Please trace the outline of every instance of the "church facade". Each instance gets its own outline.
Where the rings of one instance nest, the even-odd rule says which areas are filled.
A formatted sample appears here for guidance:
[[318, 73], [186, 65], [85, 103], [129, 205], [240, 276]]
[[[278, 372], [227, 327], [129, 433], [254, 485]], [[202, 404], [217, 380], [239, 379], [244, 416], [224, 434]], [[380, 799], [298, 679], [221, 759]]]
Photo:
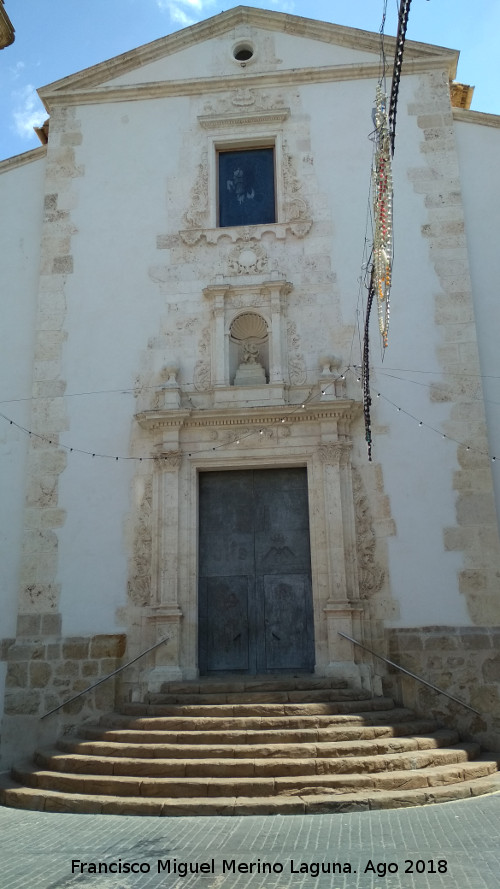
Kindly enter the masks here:
[[[467, 89], [455, 83], [458, 52], [408, 41], [401, 80], [393, 170], [395, 254], [389, 346], [384, 351], [373, 323], [371, 372], [373, 460], [367, 460], [361, 381], [362, 341], [369, 261], [374, 98], [381, 71], [379, 35], [242, 6], [40, 89], [50, 120], [40, 131], [44, 146], [0, 163], [4, 228], [1, 234], [5, 345], [2, 350], [2, 613], [0, 687], [4, 768], [40, 738], [129, 700], [140, 700], [172, 679], [310, 672], [341, 677], [377, 695], [384, 685], [418, 709], [451, 714], [464, 730], [500, 745], [500, 555], [497, 514], [500, 492], [495, 456], [500, 430], [496, 409], [498, 302], [494, 298], [494, 240], [500, 193], [497, 157], [500, 118], [467, 110]], [[394, 660], [474, 707], [475, 716], [406, 678], [402, 683], [367, 648]], [[166, 640], [113, 679], [42, 722], [41, 716], [162, 640]]]

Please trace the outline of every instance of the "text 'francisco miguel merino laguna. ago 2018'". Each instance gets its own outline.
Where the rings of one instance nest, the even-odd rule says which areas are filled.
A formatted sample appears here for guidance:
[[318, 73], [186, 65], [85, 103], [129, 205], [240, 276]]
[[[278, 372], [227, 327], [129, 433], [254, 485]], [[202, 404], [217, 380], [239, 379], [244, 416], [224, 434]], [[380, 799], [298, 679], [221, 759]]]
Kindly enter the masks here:
[[219, 863], [214, 859], [201, 862], [197, 861], [179, 861], [175, 859], [159, 859], [154, 862], [127, 861], [120, 859], [116, 860], [92, 862], [72, 859], [71, 873], [113, 874], [140, 873], [156, 873], [168, 875], [175, 875], [182, 878], [194, 874], [280, 874], [284, 872], [292, 874], [306, 874], [312, 877], [317, 877], [323, 874], [339, 874], [372, 873], [381, 877], [401, 871], [405, 873], [447, 873], [447, 859], [436, 859], [412, 861], [408, 859], [401, 863], [369, 860], [360, 864], [354, 865], [350, 862], [328, 861], [303, 861], [291, 859], [285, 862], [268, 862], [259, 860], [252, 862], [239, 862], [235, 859], [222, 859]]

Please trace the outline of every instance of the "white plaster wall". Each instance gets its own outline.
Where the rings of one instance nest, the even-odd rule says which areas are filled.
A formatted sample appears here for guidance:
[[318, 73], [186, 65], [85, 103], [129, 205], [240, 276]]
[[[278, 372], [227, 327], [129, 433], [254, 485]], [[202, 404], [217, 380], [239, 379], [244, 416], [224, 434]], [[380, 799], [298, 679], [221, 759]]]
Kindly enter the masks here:
[[[465, 209], [465, 218], [477, 329], [480, 348], [480, 360], [487, 421], [490, 455], [498, 458], [492, 466], [497, 512], [500, 518], [500, 354], [499, 346], [500, 316], [498, 257], [498, 227], [496, 223], [500, 201], [500, 118], [494, 127], [455, 120], [455, 129], [461, 174], [463, 200]], [[478, 396], [481, 397], [481, 388], [478, 382]]]
[[[29, 428], [33, 351], [43, 206], [43, 181], [46, 159], [41, 158], [0, 173], [0, 205], [3, 209], [0, 228], [0, 246], [2, 289], [2, 332], [0, 354], [0, 412], [25, 428]], [[27, 443], [27, 435], [0, 416], [0, 597], [1, 624], [0, 637], [15, 636], [24, 501]]]
[[[79, 232], [73, 237], [74, 273], [67, 283], [69, 337], [65, 345], [63, 366], [69, 392], [132, 389], [148, 342], [155, 334], [168, 302], [196, 302], [207, 282], [204, 267], [180, 267], [164, 293], [148, 270], [168, 260], [168, 251], [160, 256], [156, 248], [157, 234], [177, 230], [197, 174], [183, 148], [191, 139], [198, 142], [197, 159], [208, 144], [196, 121], [201, 101], [179, 98], [79, 108], [83, 137], [77, 159], [86, 172], [75, 184], [78, 199], [71, 218]], [[407, 76], [402, 81], [395, 166], [395, 269], [390, 344], [382, 366], [375, 316], [372, 331], [374, 373], [373, 388], [384, 396], [373, 406], [374, 461], [381, 465], [397, 534], [389, 542], [390, 590], [401, 606], [397, 626], [470, 623], [465, 606], [457, 591], [462, 556], [444, 550], [443, 529], [456, 525], [453, 474], [456, 467], [455, 446], [439, 434], [449, 416], [449, 406], [431, 402], [424, 375], [430, 371], [439, 380], [439, 331], [434, 324], [435, 294], [441, 289], [420, 229], [428, 220], [423, 195], [416, 193], [407, 169], [424, 167], [427, 161], [418, 148], [422, 138], [415, 117], [406, 116], [407, 102], [419, 100], [419, 79]], [[315, 181], [324, 201], [305, 249], [327, 251], [335, 277], [334, 292], [340, 308], [331, 313], [331, 347], [345, 365], [360, 362], [356, 324], [362, 324], [365, 292], [358, 296], [365, 234], [370, 173], [374, 82], [356, 81], [334, 85], [304, 85], [280, 96], [302, 116], [304, 140], [310, 132]], [[131, 463], [72, 455], [60, 482], [61, 505], [69, 514], [60, 535], [60, 575], [65, 632], [111, 631], [118, 627], [115, 610], [125, 603], [128, 547], [125, 523], [130, 506]], [[132, 397], [116, 393], [67, 399], [68, 442], [76, 448], [118, 456], [127, 456], [135, 408]], [[294, 316], [306, 332], [304, 343], [324, 342], [325, 312], [318, 309], [315, 320], [309, 302], [294, 301]], [[196, 356], [181, 355], [185, 380], [189, 379]], [[318, 364], [314, 345], [305, 360], [311, 369]]]
[[437, 352], [441, 342], [442, 328], [435, 324], [435, 296], [442, 288], [432, 265], [428, 241], [422, 237], [422, 226], [429, 222], [423, 194], [416, 193], [407, 171], [426, 166], [427, 158], [421, 152], [422, 132], [417, 126], [417, 117], [405, 114], [409, 103], [419, 103], [419, 77], [402, 79], [400, 91], [394, 161], [394, 272], [391, 299], [391, 322], [388, 347], [382, 360], [377, 332], [376, 311], [372, 320], [373, 363], [377, 368], [373, 378], [373, 423], [387, 428], [386, 434], [374, 436], [375, 459], [380, 459], [397, 529], [397, 536], [388, 540], [392, 594], [401, 602], [400, 618], [393, 626], [468, 625], [470, 621], [465, 602], [458, 589], [458, 574], [463, 565], [460, 553], [445, 551], [443, 531], [456, 525], [454, 473], [458, 468], [455, 444], [441, 437], [450, 413], [450, 405], [431, 402], [430, 384], [443, 379]]
[[[157, 234], [166, 230], [167, 178], [178, 174], [180, 129], [176, 123], [186, 112], [186, 100], [159, 101], [79, 108], [83, 137], [77, 160], [85, 165], [85, 175], [76, 183], [77, 197], [72, 219], [79, 232], [73, 239], [74, 275], [67, 278], [67, 338], [63, 358], [63, 372], [68, 392], [93, 392], [98, 394], [66, 399], [68, 426], [65, 441], [72, 446], [95, 453], [123, 457], [130, 456], [130, 443], [137, 404], [132, 392], [150, 338], [156, 334], [164, 304], [160, 290], [149, 275], [149, 267], [158, 261]], [[69, 454], [68, 465], [60, 480], [60, 506], [68, 511], [66, 522], [60, 533], [60, 580], [62, 587], [63, 633], [112, 632], [121, 627], [115, 611], [126, 602], [128, 555], [125, 519], [130, 510], [131, 482], [135, 467], [132, 461]]]
[[[411, 167], [422, 167], [425, 161], [418, 148], [422, 137], [415, 118], [404, 113], [410, 101], [418, 101], [418, 77], [407, 77], [402, 79], [398, 118], [398, 129], [394, 167], [395, 262], [389, 346], [382, 361], [376, 306], [372, 316], [371, 333], [373, 373], [372, 379], [374, 443], [374, 465], [381, 464], [397, 535], [389, 540], [389, 558], [392, 595], [400, 602], [400, 618], [393, 625], [467, 624], [470, 620], [458, 591], [457, 573], [461, 566], [461, 556], [444, 551], [443, 528], [456, 524], [453, 472], [456, 468], [455, 446], [442, 440], [439, 434], [418, 425], [419, 420], [439, 431], [449, 414], [449, 407], [430, 402], [428, 381], [440, 378], [436, 349], [439, 344], [439, 330], [434, 324], [434, 294], [441, 289], [429, 257], [428, 243], [421, 236], [421, 226], [428, 221], [423, 195], [416, 194], [406, 172]], [[308, 87], [307, 107], [311, 116], [312, 148], [317, 175], [326, 192], [333, 217], [332, 266], [337, 276], [344, 325], [363, 325], [366, 290], [359, 288], [369, 193], [372, 147], [369, 137], [372, 130], [371, 109], [375, 94], [375, 82], [358, 81]], [[355, 329], [353, 351], [341, 355], [343, 364], [360, 363], [359, 330]], [[414, 420], [392, 407], [390, 400], [418, 419]], [[367, 230], [368, 243], [372, 236], [370, 223]], [[378, 391], [389, 401], [376, 398]], [[367, 459], [363, 448], [360, 460]]]
[[[244, 86], [245, 74], [274, 70], [279, 70], [317, 66], [343, 65], [361, 63], [378, 63], [378, 54], [361, 51], [287, 34], [265, 31], [254, 27], [239, 26], [226, 34], [184, 49], [108, 81], [106, 85], [125, 85], [212, 76], [241, 74], [242, 86]], [[233, 57], [233, 49], [237, 42], [253, 42], [255, 53], [253, 59], [248, 62], [243, 70]]]

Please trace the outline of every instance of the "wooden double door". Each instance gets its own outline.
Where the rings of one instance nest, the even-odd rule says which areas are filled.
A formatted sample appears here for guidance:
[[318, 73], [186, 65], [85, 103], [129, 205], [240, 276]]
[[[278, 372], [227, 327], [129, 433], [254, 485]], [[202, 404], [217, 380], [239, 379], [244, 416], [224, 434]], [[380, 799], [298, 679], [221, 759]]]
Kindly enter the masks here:
[[314, 668], [314, 646], [308, 502], [306, 468], [206, 472], [199, 475], [199, 667], [201, 674], [222, 673], [259, 673], [289, 671], [311, 672]]

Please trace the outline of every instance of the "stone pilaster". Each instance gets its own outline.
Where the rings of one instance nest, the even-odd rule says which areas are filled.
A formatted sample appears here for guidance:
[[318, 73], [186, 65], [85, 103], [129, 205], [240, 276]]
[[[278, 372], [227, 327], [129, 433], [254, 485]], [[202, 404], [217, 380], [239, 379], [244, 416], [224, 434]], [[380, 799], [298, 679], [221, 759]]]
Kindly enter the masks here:
[[[152, 568], [152, 608], [148, 618], [148, 623], [153, 632], [153, 641], [168, 640], [155, 651], [155, 666], [148, 676], [148, 687], [150, 691], [159, 691], [163, 682], [182, 678], [180, 664], [180, 633], [182, 613], [178, 600], [179, 556], [179, 471], [182, 461], [182, 451], [177, 447], [167, 449], [162, 447], [158, 456], [157, 467], [153, 483], [153, 513], [156, 525], [153, 535]], [[175, 434], [178, 442], [178, 428], [169, 437]]]
[[322, 469], [325, 533], [327, 558], [328, 588], [328, 597], [322, 610], [326, 621], [328, 661], [325, 673], [344, 678], [358, 687], [370, 686], [370, 668], [356, 662], [356, 652], [353, 644], [338, 634], [342, 632], [361, 641], [363, 606], [359, 598], [357, 567], [355, 523], [350, 456], [351, 447], [349, 441], [325, 441], [318, 446], [318, 459]]
[[498, 595], [498, 578], [500, 571], [500, 553], [484, 408], [478, 393], [480, 369], [460, 180], [447, 72], [436, 71], [421, 77], [418, 103], [410, 104], [409, 114], [415, 116], [422, 135], [420, 146], [423, 166], [408, 170], [415, 191], [423, 195], [428, 219], [422, 230], [440, 287], [435, 296], [435, 322], [441, 335], [441, 342], [437, 349], [437, 357], [445, 379], [431, 387], [431, 401], [449, 405], [449, 418], [444, 426], [446, 435], [457, 443], [458, 470], [455, 474], [454, 485], [457, 492], [457, 525], [444, 531], [444, 548], [463, 553], [464, 565], [458, 576], [459, 591], [465, 598], [471, 619], [476, 624], [494, 625], [500, 623], [500, 601]]
[[60, 447], [60, 435], [68, 429], [64, 398], [66, 383], [62, 376], [62, 356], [66, 335], [65, 328], [68, 288], [74, 268], [71, 246], [76, 229], [70, 216], [77, 201], [76, 181], [85, 171], [77, 162], [77, 150], [82, 138], [75, 109], [55, 107], [51, 116], [44, 191], [44, 205], [35, 336], [31, 410], [26, 485], [17, 628], [15, 642], [7, 651], [6, 703], [3, 730], [5, 748], [15, 756], [21, 750], [31, 748], [39, 727], [39, 715], [66, 696], [74, 677], [83, 683], [77, 668], [65, 677], [63, 663], [51, 663], [60, 657], [61, 643], [60, 584], [58, 580], [58, 531], [65, 521], [66, 515], [59, 502], [59, 477], [66, 467], [69, 452]]

